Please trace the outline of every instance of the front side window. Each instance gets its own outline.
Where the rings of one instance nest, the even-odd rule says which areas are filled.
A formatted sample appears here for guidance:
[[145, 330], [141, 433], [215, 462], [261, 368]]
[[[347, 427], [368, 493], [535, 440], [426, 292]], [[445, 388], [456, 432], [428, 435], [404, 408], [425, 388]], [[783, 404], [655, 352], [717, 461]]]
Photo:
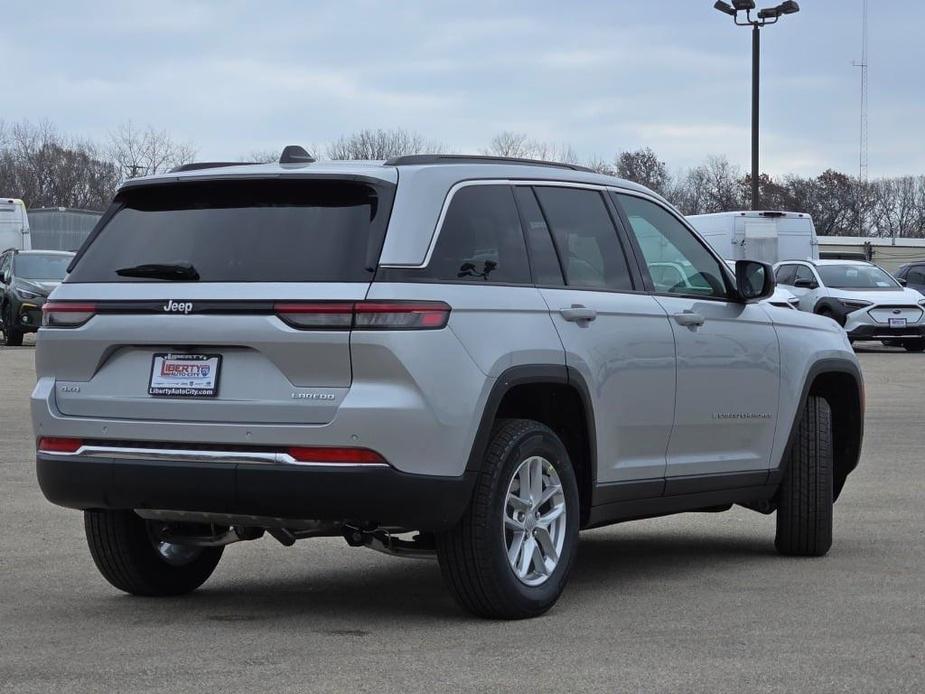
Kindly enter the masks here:
[[688, 228], [669, 212], [657, 204], [634, 196], [617, 194], [629, 221], [631, 229], [640, 247], [656, 291], [660, 293], [691, 295], [710, 297], [726, 297], [727, 293], [723, 270], [720, 263], [704, 246]]
[[588, 289], [631, 290], [633, 286], [627, 262], [613, 223], [601, 193], [595, 190], [565, 187], [537, 187], [535, 191], [546, 220], [550, 226], [555, 244], [565, 275], [566, 284], [570, 287]]
[[919, 285], [925, 284], [925, 266], [915, 266], [909, 269], [905, 278], [908, 283]]
[[778, 284], [792, 286], [795, 280], [796, 266], [791, 264], [789, 265], [783, 265], [778, 268], [776, 272], [776, 280]]
[[511, 188], [505, 185], [470, 185], [462, 188], [455, 193], [449, 206], [430, 261], [421, 276], [432, 280], [526, 284], [531, 281], [523, 235]]
[[860, 265], [825, 265], [818, 268], [820, 275], [825, 286], [837, 289], [891, 290], [894, 290], [900, 287], [888, 273], [876, 266]]
[[800, 280], [812, 282], [816, 282], [816, 279], [811, 269], [804, 265], [799, 265], [796, 270], [795, 280]]

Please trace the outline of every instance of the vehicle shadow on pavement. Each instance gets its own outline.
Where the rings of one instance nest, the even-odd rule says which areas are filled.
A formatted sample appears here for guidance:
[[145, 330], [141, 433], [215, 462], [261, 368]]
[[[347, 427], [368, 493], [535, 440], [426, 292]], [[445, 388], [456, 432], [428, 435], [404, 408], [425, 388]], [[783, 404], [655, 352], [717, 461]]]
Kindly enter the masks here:
[[[300, 629], [316, 625], [320, 634], [365, 636], [368, 630], [327, 629], [334, 622], [341, 625], [352, 621], [374, 624], [398, 619], [407, 624], [437, 619], [466, 622], [474, 619], [459, 609], [445, 590], [436, 561], [384, 559], [380, 564], [362, 567], [351, 566], [319, 571], [306, 562], [304, 573], [274, 576], [272, 569], [260, 576], [238, 574], [232, 581], [221, 581], [221, 564], [213, 580], [189, 596], [167, 599], [135, 598], [119, 595], [100, 601], [88, 601], [81, 606], [110, 622], [152, 626], [202, 623], [299, 622]], [[577, 559], [566, 593], [572, 599], [603, 599], [617, 587], [622, 591], [662, 580], [682, 580], [709, 567], [709, 572], [720, 571], [725, 563], [744, 564], [776, 557], [771, 543], [753, 538], [719, 537], [692, 533], [667, 535], [662, 533], [616, 537], [612, 534], [583, 534]]]

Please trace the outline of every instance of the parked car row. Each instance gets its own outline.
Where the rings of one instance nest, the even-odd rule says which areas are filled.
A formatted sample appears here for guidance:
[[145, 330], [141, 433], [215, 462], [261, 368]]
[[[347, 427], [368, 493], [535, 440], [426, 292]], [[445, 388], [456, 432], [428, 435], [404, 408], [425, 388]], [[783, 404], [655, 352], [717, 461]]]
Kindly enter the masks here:
[[74, 253], [62, 251], [40, 251], [9, 249], [0, 253], [0, 328], [4, 336], [4, 343], [9, 346], [17, 346], [22, 344], [24, 334], [37, 331], [41, 324], [42, 307], [51, 291], [63, 281]]

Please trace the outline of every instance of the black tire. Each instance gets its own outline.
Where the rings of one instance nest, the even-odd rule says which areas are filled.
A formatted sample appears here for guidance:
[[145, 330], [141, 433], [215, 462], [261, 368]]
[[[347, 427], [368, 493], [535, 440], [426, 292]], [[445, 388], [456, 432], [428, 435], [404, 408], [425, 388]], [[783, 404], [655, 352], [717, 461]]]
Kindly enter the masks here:
[[844, 321], [839, 319], [832, 310], [826, 307], [823, 307], [817, 311], [817, 314], [831, 319], [843, 327], [844, 327]]
[[224, 547], [202, 547], [191, 559], [181, 564], [170, 564], [157, 550], [149, 532], [148, 522], [131, 511], [91, 510], [84, 513], [86, 536], [92, 557], [98, 569], [107, 581], [115, 587], [130, 594], [142, 596], [173, 596], [187, 593], [197, 588], [211, 575], [222, 555]]
[[906, 340], [902, 342], [902, 345], [905, 350], [911, 352], [921, 352], [925, 351], [925, 339], [917, 339], [915, 340]]
[[831, 412], [828, 402], [819, 396], [810, 396], [807, 400], [805, 411], [798, 424], [795, 441], [785, 461], [786, 468], [778, 496], [777, 521], [775, 545], [778, 552], [785, 555], [804, 556], [821, 556], [827, 553], [832, 543], [833, 507], [833, 450]]
[[[566, 449], [557, 435], [545, 425], [531, 420], [510, 419], [497, 421], [477, 479], [470, 506], [456, 527], [437, 536], [437, 551], [442, 574], [451, 593], [463, 608], [478, 616], [499, 619], [519, 619], [540, 616], [554, 605], [564, 588], [577, 551], [579, 516], [579, 498], [576, 477]], [[503, 524], [505, 501], [509, 485], [521, 462], [536, 454], [545, 458], [554, 466], [564, 492], [566, 521], [563, 546], [556, 567], [544, 582], [535, 586], [526, 585], [518, 579], [508, 561]]]
[[23, 332], [15, 328], [13, 324], [12, 316], [9, 305], [7, 306], [3, 316], [3, 324], [4, 344], [7, 346], [21, 346], [23, 342]]

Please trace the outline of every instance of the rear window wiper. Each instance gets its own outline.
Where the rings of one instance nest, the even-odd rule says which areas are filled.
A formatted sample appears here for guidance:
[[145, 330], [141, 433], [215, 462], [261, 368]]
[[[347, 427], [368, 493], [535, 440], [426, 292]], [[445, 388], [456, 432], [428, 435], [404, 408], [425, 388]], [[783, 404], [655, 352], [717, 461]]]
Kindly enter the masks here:
[[200, 276], [194, 266], [188, 263], [166, 264], [151, 263], [153, 264], [141, 264], [136, 266], [121, 268], [115, 271], [117, 275], [127, 277], [136, 277], [183, 281], [184, 280], [198, 281]]

